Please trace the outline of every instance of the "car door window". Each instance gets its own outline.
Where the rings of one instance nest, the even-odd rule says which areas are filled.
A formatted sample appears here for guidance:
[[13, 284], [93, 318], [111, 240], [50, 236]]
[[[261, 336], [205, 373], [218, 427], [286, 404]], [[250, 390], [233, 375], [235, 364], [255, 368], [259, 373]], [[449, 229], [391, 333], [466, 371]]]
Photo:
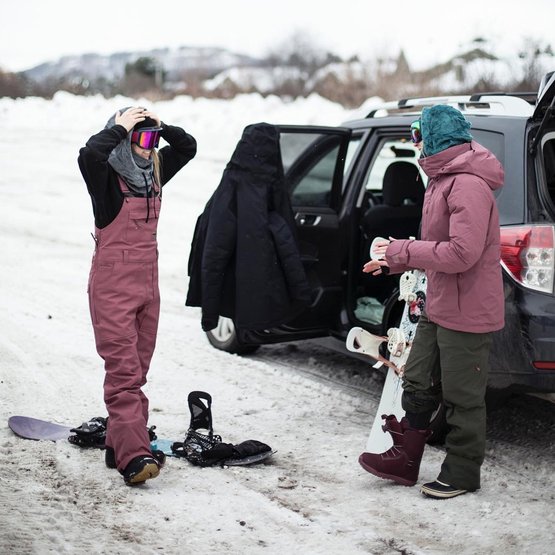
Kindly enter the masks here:
[[[388, 140], [384, 141], [373, 161], [367, 173], [365, 181], [364, 191], [367, 195], [371, 195], [375, 202], [380, 202], [382, 197], [383, 179], [386, 171], [389, 166], [394, 163], [401, 160], [413, 164], [419, 169], [417, 161], [421, 153], [413, 144], [401, 139], [402, 140]], [[427, 176], [420, 170], [420, 176], [425, 187], [427, 184]]]
[[[293, 133], [281, 131], [280, 136], [280, 143], [284, 170], [292, 204], [296, 206], [328, 208], [335, 208], [337, 201], [337, 191], [341, 189], [344, 164], [338, 164], [345, 155], [345, 141], [343, 136], [338, 134], [313, 132]], [[337, 176], [340, 169], [341, 175]]]
[[331, 186], [333, 182], [333, 176], [338, 146], [327, 153], [314, 164], [301, 179], [297, 181], [291, 191], [292, 202], [296, 205], [325, 207], [330, 206], [331, 194]]
[[357, 136], [353, 136], [349, 142], [347, 149], [346, 160], [345, 158], [344, 175], [345, 175], [351, 170], [351, 166], [353, 162], [356, 153], [360, 145], [362, 138], [361, 134]]

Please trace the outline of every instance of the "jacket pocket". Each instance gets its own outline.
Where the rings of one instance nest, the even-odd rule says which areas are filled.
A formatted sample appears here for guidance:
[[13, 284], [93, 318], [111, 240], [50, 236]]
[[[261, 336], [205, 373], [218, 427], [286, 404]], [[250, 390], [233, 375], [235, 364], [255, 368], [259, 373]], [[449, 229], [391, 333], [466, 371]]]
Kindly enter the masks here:
[[459, 274], [450, 274], [437, 272], [429, 276], [427, 291], [426, 312], [432, 319], [439, 318], [444, 321], [448, 320], [453, 322], [458, 320], [460, 316], [460, 294], [457, 279]]
[[148, 223], [146, 220], [146, 215], [144, 211], [130, 211], [129, 214], [126, 231], [126, 242], [132, 245], [140, 242], [142, 243], [151, 241], [156, 241], [157, 215], [156, 212], [156, 217], [153, 209], [151, 208]]
[[94, 325], [97, 325], [100, 321], [100, 313], [98, 309], [99, 303], [103, 306], [108, 303], [107, 298], [111, 297], [118, 281], [113, 278], [115, 263], [111, 262], [99, 263], [91, 269], [91, 273], [89, 279], [88, 293], [91, 317]]

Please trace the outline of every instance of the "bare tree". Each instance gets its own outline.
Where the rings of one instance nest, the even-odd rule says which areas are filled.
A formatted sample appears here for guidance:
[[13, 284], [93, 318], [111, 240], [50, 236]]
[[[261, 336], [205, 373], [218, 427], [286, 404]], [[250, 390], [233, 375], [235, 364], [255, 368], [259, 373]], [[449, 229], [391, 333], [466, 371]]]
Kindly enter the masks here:
[[143, 94], [149, 92], [158, 91], [159, 94], [162, 89], [165, 76], [165, 72], [157, 60], [151, 57], [140, 57], [133, 63], [127, 64], [125, 68], [125, 74], [121, 84], [122, 93], [130, 95]]
[[316, 43], [314, 39], [307, 33], [303, 31], [297, 30], [268, 53], [264, 60], [271, 66], [276, 66], [280, 65], [298, 68], [309, 77], [313, 75], [318, 69], [330, 63], [342, 60], [336, 55], [326, 51]]
[[522, 65], [522, 79], [515, 86], [515, 91], [536, 91], [543, 75], [545, 69], [541, 63], [543, 58], [553, 58], [554, 55], [550, 44], [546, 44], [531, 38], [526, 38], [518, 54], [520, 60]]
[[26, 96], [31, 87], [30, 83], [18, 74], [7, 72], [0, 70], [0, 97], [6, 97], [17, 98]]

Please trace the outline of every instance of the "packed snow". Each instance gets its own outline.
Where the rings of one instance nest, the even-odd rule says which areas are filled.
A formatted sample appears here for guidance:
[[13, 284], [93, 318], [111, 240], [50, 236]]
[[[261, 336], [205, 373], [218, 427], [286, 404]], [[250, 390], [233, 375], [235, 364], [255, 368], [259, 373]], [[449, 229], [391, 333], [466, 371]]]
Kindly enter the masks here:
[[[183, 306], [187, 288], [187, 260], [195, 222], [216, 185], [245, 124], [257, 122], [337, 125], [353, 116], [340, 106], [315, 96], [293, 102], [250, 94], [229, 101], [183, 98], [153, 103], [122, 98], [79, 97], [58, 93], [52, 101], [35, 98], [20, 100], [0, 99], [1, 216], [0, 331], [0, 445], [0, 553], [13, 554], [73, 553], [328, 554], [553, 553], [553, 476], [550, 461], [528, 461], [526, 451], [510, 452], [506, 459], [489, 452], [483, 471], [483, 490], [448, 501], [427, 500], [414, 488], [398, 486], [367, 474], [357, 463], [380, 398], [315, 377], [284, 364], [288, 348], [274, 349], [275, 358], [239, 357], [211, 349], [200, 327], [199, 310]], [[126, 487], [117, 471], [105, 468], [102, 451], [81, 449], [66, 442], [32, 442], [15, 437], [6, 425], [9, 415], [20, 414], [75, 425], [94, 416], [106, 416], [102, 398], [103, 366], [95, 350], [86, 292], [89, 267], [93, 249], [91, 204], [76, 163], [78, 151], [90, 135], [102, 128], [115, 109], [134, 104], [148, 105], [166, 122], [182, 126], [198, 139], [198, 156], [165, 187], [159, 234], [162, 305], [158, 343], [146, 388], [151, 404], [151, 420], [160, 436], [182, 441], [189, 419], [186, 395], [194, 389], [212, 394], [215, 431], [230, 443], [256, 438], [278, 451], [267, 463], [249, 467], [197, 468], [182, 460], [170, 458], [158, 478], [136, 488]], [[426, 481], [435, 479], [443, 457], [442, 448], [426, 448], [419, 478]], [[330, 356], [330, 371], [344, 359]]]

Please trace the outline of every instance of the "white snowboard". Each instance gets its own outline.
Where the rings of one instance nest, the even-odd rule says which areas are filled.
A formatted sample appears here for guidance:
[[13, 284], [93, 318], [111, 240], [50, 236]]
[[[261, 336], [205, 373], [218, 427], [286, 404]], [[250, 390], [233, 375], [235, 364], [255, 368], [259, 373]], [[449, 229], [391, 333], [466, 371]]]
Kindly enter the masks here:
[[[366, 452], [375, 453], [381, 453], [389, 449], [392, 445], [391, 435], [382, 430], [383, 420], [380, 416], [392, 414], [400, 421], [405, 413], [401, 406], [402, 390], [402, 375], [414, 337], [419, 319], [424, 307], [426, 296], [426, 281], [425, 272], [418, 270], [414, 270], [403, 273], [400, 279], [400, 293], [399, 300], [406, 300], [399, 328], [389, 328], [387, 337], [376, 336], [359, 327], [355, 327], [351, 329], [346, 341], [347, 349], [351, 351], [366, 354], [377, 361], [374, 367], [379, 368], [383, 363], [389, 367], [377, 412], [367, 441]], [[381, 356], [378, 351], [379, 346], [384, 340], [388, 342], [389, 360]]]

